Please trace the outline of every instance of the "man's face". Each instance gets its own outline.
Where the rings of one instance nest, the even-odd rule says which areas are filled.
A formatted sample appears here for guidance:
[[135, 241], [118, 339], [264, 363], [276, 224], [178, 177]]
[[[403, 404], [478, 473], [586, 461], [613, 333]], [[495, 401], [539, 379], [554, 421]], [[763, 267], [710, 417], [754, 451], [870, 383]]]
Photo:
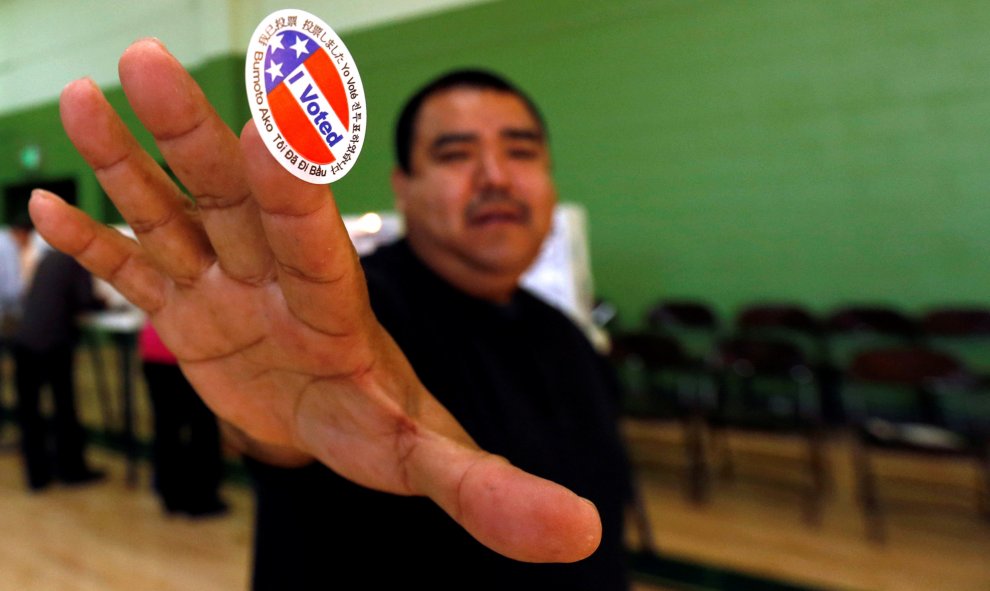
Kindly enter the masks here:
[[23, 249], [28, 245], [30, 237], [30, 231], [23, 228], [16, 227], [10, 229], [10, 235], [19, 249]]
[[431, 96], [423, 104], [414, 125], [410, 159], [411, 175], [398, 171], [392, 176], [398, 207], [405, 215], [407, 235], [414, 249], [433, 268], [463, 270], [468, 277], [475, 273], [520, 276], [534, 260], [549, 229], [556, 197], [556, 190], [550, 174], [550, 158], [544, 136], [538, 123], [521, 99], [510, 93], [485, 89], [455, 88]]

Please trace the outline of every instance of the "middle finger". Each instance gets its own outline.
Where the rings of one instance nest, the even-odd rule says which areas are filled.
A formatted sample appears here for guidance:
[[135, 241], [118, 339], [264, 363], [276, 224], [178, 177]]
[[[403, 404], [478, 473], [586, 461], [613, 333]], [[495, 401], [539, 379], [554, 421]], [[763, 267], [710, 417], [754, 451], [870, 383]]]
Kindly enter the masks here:
[[122, 55], [119, 65], [121, 83], [131, 105], [146, 128], [150, 131], [167, 162], [195, 199], [205, 228], [223, 269], [238, 280], [256, 284], [274, 278], [274, 259], [266, 241], [256, 202], [251, 199], [238, 139], [209, 103], [201, 89], [173, 55], [157, 40], [145, 39], [132, 44]]

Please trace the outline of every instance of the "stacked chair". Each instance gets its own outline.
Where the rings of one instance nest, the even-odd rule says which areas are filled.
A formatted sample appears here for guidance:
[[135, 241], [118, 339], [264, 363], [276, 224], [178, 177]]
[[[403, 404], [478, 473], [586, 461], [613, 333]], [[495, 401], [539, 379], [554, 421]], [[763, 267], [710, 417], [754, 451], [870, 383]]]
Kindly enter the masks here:
[[839, 307], [826, 316], [823, 321], [823, 333], [826, 352], [826, 359], [821, 369], [824, 412], [829, 423], [835, 426], [846, 426], [847, 412], [843, 407], [844, 397], [842, 392], [855, 356], [864, 351], [881, 348], [910, 346], [918, 342], [920, 336], [917, 321], [898, 309], [883, 304], [857, 304]]
[[[710, 466], [717, 465], [723, 478], [731, 478], [737, 471], [732, 441], [740, 432], [773, 432], [795, 442], [795, 453], [762, 464], [775, 469], [798, 466], [802, 472], [803, 514], [809, 524], [820, 523], [825, 499], [832, 484], [826, 450], [829, 428], [850, 434], [856, 491], [868, 537], [881, 542], [886, 536], [881, 499], [886, 481], [895, 478], [875, 469], [886, 453], [955, 457], [972, 462], [976, 476], [975, 491], [979, 509], [990, 521], [990, 307], [934, 307], [915, 317], [887, 305], [846, 305], [819, 317], [797, 303], [764, 301], [741, 308], [730, 323], [724, 323], [710, 305], [700, 300], [660, 300], [646, 312], [642, 329], [616, 334], [612, 355], [627, 385], [626, 412], [650, 419], [675, 420], [681, 425], [687, 466], [686, 492], [691, 500], [701, 503], [709, 497], [712, 482]], [[916, 485], [927, 483], [922, 475], [912, 478]]]
[[990, 308], [945, 306], [928, 309], [922, 316], [920, 329], [925, 345], [950, 353], [962, 361], [972, 372], [984, 376], [990, 376]]
[[[824, 425], [819, 383], [814, 366], [821, 350], [818, 324], [811, 314], [799, 306], [785, 303], [761, 303], [740, 310], [736, 317], [734, 332], [719, 343], [714, 363], [720, 379], [718, 402], [710, 418], [714, 445], [720, 454], [723, 474], [731, 476], [734, 472], [730, 442], [732, 434], [740, 431], [773, 433], [798, 442], [803, 448], [798, 462], [805, 477], [802, 482], [805, 520], [810, 524], [820, 523], [824, 499], [831, 480], [826, 458]], [[788, 462], [783, 458], [772, 458], [773, 468], [784, 467]]]
[[[983, 514], [990, 517], [990, 403], [985, 378], [978, 373], [989, 368], [990, 311], [972, 308], [936, 308], [924, 313], [919, 321], [909, 325], [903, 318], [893, 321], [889, 313], [885, 322], [887, 342], [859, 349], [851, 359], [842, 389], [843, 401], [853, 436], [853, 462], [856, 472], [857, 496], [861, 504], [868, 537], [882, 542], [886, 537], [877, 475], [873, 468], [877, 455], [883, 451], [925, 455], [970, 458], [978, 473], [977, 500]], [[924, 484], [924, 478], [912, 478], [912, 484]]]
[[[706, 499], [708, 492], [708, 473], [704, 443], [704, 426], [707, 409], [713, 404], [715, 393], [715, 381], [706, 359], [683, 345], [683, 340], [675, 336], [679, 329], [705, 332], [716, 329], [708, 323], [716, 318], [710, 311], [699, 315], [700, 308], [690, 308], [688, 325], [680, 326], [679, 321], [668, 330], [658, 328], [661, 324], [651, 324], [649, 330], [618, 333], [613, 339], [611, 357], [626, 385], [624, 407], [627, 414], [643, 419], [661, 421], [676, 421], [681, 427], [682, 438], [686, 459], [686, 495], [692, 502], [701, 503]], [[675, 322], [671, 317], [653, 319], [658, 323]], [[654, 317], [652, 309], [647, 318]], [[689, 309], [678, 307], [677, 312]], [[704, 316], [704, 323], [697, 322]]]
[[[629, 384], [627, 411], [639, 416], [676, 417], [682, 422], [689, 474], [687, 490], [691, 499], [700, 503], [710, 495], [710, 458], [717, 458], [723, 475], [730, 477], [736, 473], [731, 445], [734, 433], [758, 431], [785, 434], [801, 442], [801, 465], [807, 476], [804, 498], [806, 519], [813, 524], [819, 522], [823, 498], [829, 479], [824, 449], [824, 436], [816, 374], [809, 360], [821, 356], [817, 323], [810, 314], [794, 305], [768, 304], [744, 310], [734, 326], [725, 327], [714, 309], [704, 301], [682, 300], [660, 300], [645, 314], [645, 330], [616, 336], [613, 354]], [[632, 379], [636, 369], [648, 378]], [[776, 468], [787, 462], [782, 458], [774, 458]]]
[[707, 499], [709, 472], [706, 461], [704, 428], [708, 413], [715, 400], [715, 377], [710, 369], [707, 355], [718, 333], [718, 317], [704, 302], [677, 301], [661, 303], [647, 311], [644, 330], [621, 332], [613, 338], [612, 357], [626, 386], [625, 409], [631, 415], [655, 421], [675, 421], [680, 425], [686, 463], [686, 495], [693, 503], [702, 503]]
[[[625, 387], [623, 404], [626, 415], [643, 420], [663, 422], [673, 421], [680, 425], [686, 467], [685, 494], [691, 502], [702, 504], [708, 495], [707, 471], [703, 443], [703, 400], [711, 395], [713, 385], [704, 365], [686, 354], [678, 341], [668, 336], [644, 332], [627, 332], [614, 335], [609, 358], [619, 372]], [[655, 551], [651, 526], [644, 499], [638, 486], [634, 486], [634, 518], [641, 542], [647, 551]]]

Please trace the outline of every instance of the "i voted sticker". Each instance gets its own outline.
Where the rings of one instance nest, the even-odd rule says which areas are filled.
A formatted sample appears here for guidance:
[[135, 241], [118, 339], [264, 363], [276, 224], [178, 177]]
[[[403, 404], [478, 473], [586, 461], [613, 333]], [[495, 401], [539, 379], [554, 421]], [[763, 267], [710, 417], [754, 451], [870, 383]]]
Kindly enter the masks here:
[[353, 59], [338, 35], [322, 20], [302, 10], [285, 9], [274, 12], [263, 19], [254, 32], [247, 54], [245, 70], [247, 93], [253, 119], [271, 155], [296, 177], [315, 184], [326, 184], [342, 178], [353, 166], [362, 148], [366, 126], [366, 107], [362, 82]]

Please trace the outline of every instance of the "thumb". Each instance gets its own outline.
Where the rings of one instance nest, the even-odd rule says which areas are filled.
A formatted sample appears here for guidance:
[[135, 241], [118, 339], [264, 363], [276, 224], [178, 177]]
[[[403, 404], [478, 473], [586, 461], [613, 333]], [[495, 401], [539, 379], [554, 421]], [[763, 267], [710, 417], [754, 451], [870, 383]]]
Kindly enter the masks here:
[[514, 467], [504, 458], [462, 445], [425, 429], [408, 459], [407, 468], [411, 483], [417, 491], [430, 497], [476, 539], [489, 548], [510, 558], [528, 562], [573, 562], [587, 557], [597, 549], [601, 538], [601, 522], [594, 504], [562, 486]]

